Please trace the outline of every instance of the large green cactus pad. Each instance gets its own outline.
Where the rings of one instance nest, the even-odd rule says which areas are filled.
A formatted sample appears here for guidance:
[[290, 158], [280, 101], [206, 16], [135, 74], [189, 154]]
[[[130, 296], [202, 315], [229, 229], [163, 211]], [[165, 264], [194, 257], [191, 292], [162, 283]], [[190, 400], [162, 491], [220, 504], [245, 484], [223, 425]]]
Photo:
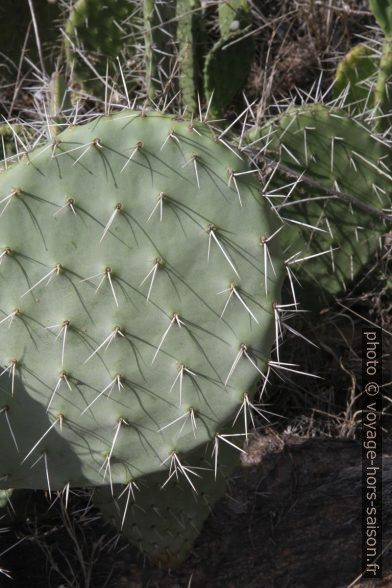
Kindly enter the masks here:
[[[298, 246], [299, 255], [294, 259], [326, 253], [300, 263], [291, 262], [288, 266], [298, 277], [305, 290], [297, 289], [298, 295], [307, 307], [319, 308], [329, 302], [331, 297], [340, 295], [373, 258], [384, 234], [388, 232], [390, 225], [385, 221], [343, 201], [328, 193], [328, 188], [342, 192], [365, 204], [381, 210], [390, 208], [391, 180], [390, 169], [391, 157], [390, 150], [361, 124], [347, 117], [340, 111], [331, 111], [318, 104], [291, 110], [262, 129], [255, 129], [249, 133], [248, 140], [253, 141], [265, 136], [257, 145], [259, 149], [268, 144], [263, 152], [270, 160], [279, 162], [295, 175], [276, 172], [268, 188], [272, 194], [290, 194], [286, 199], [276, 198], [275, 202], [282, 217], [287, 220], [292, 230], [282, 231], [288, 249], [298, 234], [302, 234], [302, 245]], [[295, 178], [300, 178], [303, 173], [303, 177], [293, 189]]]
[[262, 239], [277, 230], [276, 222], [250, 174], [232, 176], [247, 169], [243, 162], [221, 142], [212, 140], [209, 128], [155, 113], [146, 115], [125, 111], [115, 116], [98, 118], [86, 125], [67, 129], [52, 144], [40, 147], [0, 176], [1, 209], [0, 322], [0, 361], [4, 372], [0, 379], [0, 486], [61, 489], [68, 484], [79, 486], [124, 483], [148, 473], [168, 470], [172, 452], [186, 460], [189, 453], [205, 451], [206, 444], [231, 423], [247, 392], [268, 358], [273, 337], [273, 303], [278, 301], [282, 271], [278, 242], [273, 238], [270, 249], [277, 277], [270, 270], [265, 294]]

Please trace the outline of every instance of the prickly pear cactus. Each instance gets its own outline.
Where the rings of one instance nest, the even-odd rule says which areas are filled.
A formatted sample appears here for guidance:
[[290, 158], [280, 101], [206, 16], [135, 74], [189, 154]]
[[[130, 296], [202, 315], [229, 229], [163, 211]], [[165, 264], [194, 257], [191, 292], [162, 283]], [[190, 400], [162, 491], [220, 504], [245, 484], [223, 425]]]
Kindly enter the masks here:
[[70, 65], [74, 82], [78, 83], [88, 92], [97, 96], [105, 95], [106, 75], [113, 76], [117, 71], [116, 58], [123, 54], [126, 59], [131, 59], [134, 52], [134, 47], [136, 32], [135, 22], [137, 18], [136, 3], [131, 0], [107, 0], [98, 3], [94, 0], [78, 0], [71, 10], [65, 29], [65, 47], [67, 60]]
[[197, 111], [197, 95], [199, 88], [199, 82], [202, 52], [201, 48], [203, 33], [203, 23], [200, 12], [201, 5], [199, 0], [178, 0], [176, 4], [177, 30], [178, 52], [178, 56], [180, 71], [179, 82], [182, 98], [182, 102], [187, 108], [188, 115]]
[[382, 131], [390, 129], [392, 122], [392, 117], [391, 113], [392, 107], [391, 89], [392, 81], [392, 36], [386, 37], [383, 44], [382, 53], [379, 64], [379, 71], [377, 81], [375, 88], [375, 101], [377, 108], [376, 113], [379, 117], [377, 123], [377, 130]]
[[171, 77], [175, 60], [174, 44], [175, 40], [176, 20], [176, 6], [177, 2], [174, 0], [163, 1], [155, 0], [144, 0], [143, 5], [144, 33], [145, 59], [145, 66], [146, 70], [145, 81], [148, 96], [153, 99], [156, 98], [156, 93], [164, 91]]
[[[291, 230], [282, 231], [287, 250], [297, 236], [301, 235], [296, 255], [286, 254], [286, 264], [291, 284], [295, 283], [293, 276], [297, 275], [303, 288], [297, 286], [292, 288], [294, 299], [296, 294], [306, 308], [320, 309], [334, 297], [340, 295], [373, 258], [391, 224], [391, 215], [388, 221], [373, 215], [357, 206], [362, 204], [370, 206], [380, 212], [385, 211], [385, 218], [391, 206], [391, 153], [387, 146], [375, 138], [365, 126], [348, 117], [341, 111], [333, 111], [316, 104], [311, 106], [296, 108], [284, 114], [262, 129], [255, 129], [249, 133], [248, 139], [269, 160], [274, 168], [277, 161], [283, 173], [276, 170], [268, 184], [271, 198], [283, 220], [291, 226]], [[334, 190], [353, 199], [354, 204], [342, 200], [334, 195]], [[308, 256], [315, 256], [304, 262], [300, 261]]]
[[372, 107], [374, 103], [374, 88], [376, 81], [379, 63], [379, 59], [372, 48], [364, 44], [359, 44], [349, 51], [338, 65], [335, 78], [335, 84], [333, 89], [334, 97], [338, 98], [343, 95], [345, 105], [351, 113], [361, 112], [366, 106]]
[[370, 0], [369, 5], [377, 22], [385, 34], [382, 44], [381, 53], [367, 45], [362, 44], [355, 47], [348, 53], [338, 65], [333, 92], [335, 98], [343, 98], [344, 105], [351, 114], [366, 113], [367, 123], [371, 122], [377, 132], [385, 132], [389, 130], [392, 124], [391, 110], [392, 106], [391, 94], [392, 72], [392, 0]]
[[50, 124], [49, 127], [50, 133], [53, 138], [56, 135], [67, 125], [66, 121], [72, 112], [72, 104], [69, 90], [65, 79], [61, 72], [55, 71], [52, 75], [48, 86], [49, 100], [49, 105], [48, 112]]
[[[177, 468], [176, 474], [173, 466], [172, 477], [166, 485], [168, 475], [157, 472], [141, 480], [130, 481], [127, 485], [115, 485], [112, 490], [108, 485], [94, 489], [93, 501], [103, 514], [121, 533], [128, 541], [135, 545], [154, 562], [166, 568], [175, 568], [189, 555], [193, 544], [198, 535], [214, 504], [225, 492], [225, 479], [220, 472], [215, 480], [213, 473], [209, 472], [209, 452], [206, 460], [200, 451], [194, 458], [197, 467], [189, 468], [188, 463], [183, 473]], [[219, 468], [229, 475], [233, 469], [233, 453], [230, 457], [225, 447], [219, 447]], [[232, 442], [240, 446], [240, 437], [227, 437]], [[191, 483], [195, 486], [196, 493], [183, 475], [188, 475]], [[235, 449], [230, 448], [232, 452], [239, 453]]]
[[231, 33], [243, 28], [250, 23], [251, 17], [250, 5], [248, 0], [223, 0], [218, 3], [218, 7], [219, 27], [222, 38], [223, 37]]
[[233, 32], [218, 40], [207, 55], [204, 66], [204, 86], [207, 99], [212, 101], [210, 109], [212, 116], [220, 116], [234, 100], [244, 87], [250, 71], [251, 66], [253, 62], [255, 53], [255, 45], [252, 37], [244, 37], [243, 30]]
[[392, 37], [392, 4], [391, 0], [369, 0], [369, 4], [370, 8], [378, 23], [384, 32], [387, 37]]
[[[114, 517], [151, 558], [171, 564], [184, 558], [211, 505], [222, 491], [222, 480], [234, 467], [253, 409], [253, 384], [266, 367], [274, 334], [274, 306], [279, 300], [283, 269], [277, 221], [243, 160], [218, 137], [214, 137], [207, 126], [156, 113], [124, 111], [116, 115], [98, 118], [85, 125], [67, 128], [50, 143], [31, 152], [0, 176], [0, 488], [68, 489], [73, 486], [110, 487], [121, 508]], [[107, 506], [109, 492], [97, 492], [97, 502]]]

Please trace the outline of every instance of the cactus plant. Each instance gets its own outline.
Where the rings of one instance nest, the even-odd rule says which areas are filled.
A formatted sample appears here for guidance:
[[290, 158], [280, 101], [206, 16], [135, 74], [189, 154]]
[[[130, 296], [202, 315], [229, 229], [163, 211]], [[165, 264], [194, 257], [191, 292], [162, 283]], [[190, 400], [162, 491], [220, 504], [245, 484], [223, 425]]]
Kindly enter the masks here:
[[[0, 428], [0, 488], [47, 488], [49, 492], [76, 486], [105, 486], [136, 490], [135, 517], [140, 494], [141, 507], [148, 511], [152, 492], [159, 512], [159, 487], [164, 486], [165, 502], [175, 514], [184, 508], [184, 485], [201, 492], [191, 535], [208, 513], [208, 505], [221, 491], [214, 481], [216, 466], [227, 461], [227, 474], [236, 462], [236, 446], [251, 416], [255, 380], [264, 371], [274, 336], [274, 306], [279, 300], [283, 271], [277, 222], [243, 161], [221, 141], [216, 140], [206, 124], [192, 123], [157, 113], [125, 111], [109, 117], [100, 117], [87, 124], [66, 129], [50, 143], [31, 152], [0, 176], [0, 233], [1, 237], [0, 294], [0, 409], [3, 413]], [[171, 523], [161, 543], [151, 527], [159, 513], [151, 512], [129, 534], [136, 543], [143, 533], [143, 548], [153, 559], [166, 560]], [[264, 269], [264, 251], [268, 237], [269, 265]], [[224, 445], [230, 450], [230, 460], [224, 457]], [[185, 547], [177, 552], [178, 560], [185, 556]], [[126, 520], [126, 529], [135, 524]]]
[[188, 114], [196, 112], [197, 108], [197, 96], [199, 93], [199, 82], [202, 52], [201, 47], [203, 35], [203, 23], [200, 12], [201, 6], [199, 0], [177, 0], [176, 10], [177, 24], [178, 58], [180, 71], [179, 82], [182, 98], [182, 102], [187, 108]]
[[[318, 104], [291, 109], [260, 129], [256, 128], [249, 132], [247, 140], [251, 142], [264, 137], [256, 146], [270, 162], [278, 162], [283, 171], [274, 174], [268, 187], [273, 201], [273, 194], [287, 193], [287, 197], [277, 203], [277, 209], [282, 217], [292, 228], [283, 232], [284, 241], [289, 245], [301, 234], [298, 250], [300, 254], [287, 263], [288, 270], [297, 273], [304, 290], [299, 296], [305, 308], [319, 309], [330, 303], [331, 297], [339, 296], [372, 259], [382, 239], [382, 235], [387, 233], [392, 218], [387, 213], [391, 205], [391, 155], [389, 147], [373, 137], [371, 132], [361, 123], [346, 116], [344, 112], [331, 110]], [[379, 217], [369, 214], [370, 207], [379, 212]], [[299, 263], [301, 258], [315, 256], [304, 264]]]
[[236, 31], [239, 29], [243, 29], [250, 23], [251, 17], [250, 5], [248, 0], [224, 0], [218, 3], [218, 11], [219, 27], [221, 36], [225, 37], [231, 33]]
[[[8, 499], [10, 487], [62, 492], [67, 502], [70, 487], [92, 487], [95, 504], [118, 529], [154, 561], [172, 568], [186, 557], [214, 502], [223, 494], [226, 482], [236, 464], [254, 414], [264, 415], [255, 399], [255, 381], [274, 363], [269, 357], [274, 338], [279, 348], [279, 304], [282, 281], [287, 274], [292, 307], [298, 304], [292, 276], [297, 275], [304, 287], [303, 306], [319, 308], [342, 291], [373, 256], [384, 232], [390, 205], [390, 152], [383, 139], [341, 112], [316, 105], [293, 109], [241, 137], [252, 157], [262, 157], [273, 169], [264, 195], [242, 155], [206, 124], [157, 112], [127, 110], [59, 131], [65, 87], [57, 71], [51, 82], [51, 141], [26, 154], [0, 174], [0, 501]], [[200, 6], [198, 0], [147, 1], [143, 4], [146, 53], [146, 89], [150, 98], [173, 84], [172, 65], [178, 56], [182, 99], [191, 114], [195, 111], [198, 71], [197, 22]], [[90, 93], [101, 94], [113, 60], [126, 46], [133, 53], [133, 42], [117, 27], [141, 5], [127, 0], [109, 0], [101, 6], [89, 0], [77, 0], [67, 24], [66, 50], [75, 77]], [[219, 39], [207, 57], [204, 69], [205, 90], [213, 116], [221, 114], [244, 86], [255, 53], [252, 37], [246, 36], [251, 6], [244, 0], [228, 0], [218, 4]], [[389, 52], [374, 93], [377, 109], [385, 110]], [[378, 19], [384, 23], [388, 11], [382, 10]]]
[[367, 105], [372, 106], [374, 103], [374, 87], [378, 71], [378, 59], [371, 47], [365, 44], [359, 44], [350, 50], [339, 64], [336, 71], [335, 84], [333, 89], [334, 97], [338, 98], [346, 93], [344, 101], [348, 111], [354, 113], [361, 112]]
[[148, 97], [155, 99], [157, 92], [161, 92], [172, 82], [171, 75], [174, 59], [174, 50], [176, 23], [176, 1], [172, 0], [163, 2], [158, 0], [146, 0], [143, 4], [144, 28], [145, 58], [145, 66], [146, 70], [145, 83]]
[[334, 91], [335, 99], [347, 89], [347, 94], [345, 98], [346, 106], [352, 114], [365, 107], [374, 109], [374, 126], [377, 132], [384, 132], [392, 126], [392, 118], [390, 114], [392, 106], [391, 97], [392, 63], [392, 3], [388, 0], [370, 0], [369, 6], [385, 36], [382, 44], [381, 55], [377, 58], [374, 51], [367, 45], [360, 45], [349, 52], [338, 66], [336, 74], [336, 81]]
[[211, 115], [217, 117], [221, 115], [233, 101], [238, 94], [243, 88], [248, 77], [254, 58], [255, 47], [252, 37], [244, 37], [244, 32], [240, 30], [231, 33], [220, 39], [216, 42], [206, 57], [204, 68], [204, 85], [206, 97], [211, 103]]
[[103, 3], [98, 3], [93, 0], [78, 0], [71, 10], [65, 29], [65, 46], [66, 56], [71, 68], [73, 81], [81, 85], [84, 90], [99, 97], [105, 94], [105, 87], [107, 87], [107, 73], [111, 76], [115, 75], [117, 71], [116, 59], [123, 53], [126, 60], [133, 58], [136, 32], [135, 20], [137, 16], [137, 4], [131, 0], [107, 0]]
[[382, 29], [387, 37], [392, 37], [392, 4], [390, 0], [369, 0], [370, 8], [377, 21], [379, 25]]
[[51, 76], [48, 87], [49, 99], [49, 116], [50, 126], [49, 130], [52, 137], [59, 133], [62, 127], [66, 125], [67, 116], [69, 116], [72, 112], [72, 105], [69, 90], [64, 77], [61, 72], [55, 71]]

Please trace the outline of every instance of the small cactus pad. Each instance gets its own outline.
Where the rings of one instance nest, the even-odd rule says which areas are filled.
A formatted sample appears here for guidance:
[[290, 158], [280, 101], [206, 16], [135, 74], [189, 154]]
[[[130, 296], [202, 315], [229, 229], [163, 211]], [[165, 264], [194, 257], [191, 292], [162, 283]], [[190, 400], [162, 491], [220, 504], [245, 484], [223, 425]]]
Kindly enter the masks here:
[[213, 446], [217, 434], [229, 434], [237, 410], [249, 408], [244, 398], [252, 397], [252, 384], [265, 368], [274, 336], [274, 303], [279, 300], [283, 269], [278, 235], [268, 243], [274, 271], [264, 275], [263, 240], [276, 233], [279, 224], [268, 205], [246, 165], [229, 147], [214, 137], [206, 124], [194, 124], [161, 114], [124, 111], [116, 115], [97, 118], [87, 124], [66, 129], [49, 144], [37, 148], [0, 176], [0, 375], [0, 487], [61, 489], [67, 486], [94, 486], [124, 483], [158, 471], [170, 476], [173, 457], [192, 469], [191, 454], [204, 454], [208, 443]]
[[153, 99], [156, 98], [156, 93], [164, 90], [170, 78], [175, 59], [173, 43], [175, 36], [176, 24], [176, 6], [177, 2], [173, 0], [164, 1], [154, 0], [145, 0], [143, 4], [145, 64], [146, 71], [145, 76], [145, 82], [148, 96]]
[[386, 37], [392, 37], [392, 4], [391, 0], [369, 0], [369, 5], [372, 12], [378, 23], [383, 30]]
[[338, 65], [336, 72], [335, 81], [333, 92], [335, 99], [344, 95], [344, 103], [348, 110], [353, 113], [362, 111], [365, 106], [372, 107], [374, 103], [374, 86], [376, 81], [379, 62], [379, 58], [371, 47], [361, 44], [356, 46], [349, 51]]
[[374, 95], [376, 122], [375, 128], [380, 133], [390, 130], [392, 123], [392, 100], [391, 95], [392, 73], [392, 0], [370, 0], [369, 5], [379, 25], [383, 30], [385, 37], [382, 48], [382, 52], [379, 64], [379, 68]]
[[187, 108], [188, 116], [197, 110], [197, 92], [199, 84], [200, 54], [200, 49], [199, 45], [203, 30], [200, 12], [200, 0], [178, 0], [176, 6], [176, 14], [178, 21], [177, 27], [178, 57], [180, 68], [179, 84], [182, 96], [182, 102]]
[[207, 55], [204, 66], [204, 82], [205, 92], [208, 99], [212, 98], [211, 103], [211, 112], [212, 116], [219, 116], [230, 106], [237, 95], [243, 89], [248, 78], [255, 54], [255, 45], [252, 37], [244, 37], [243, 31], [239, 30], [231, 33], [217, 41]]
[[248, 25], [251, 19], [250, 5], [248, 0], [223, 0], [218, 3], [219, 25], [221, 36], [224, 37], [243, 28]]
[[375, 91], [376, 117], [379, 117], [376, 121], [376, 128], [378, 132], [386, 132], [391, 129], [392, 121], [392, 99], [391, 95], [392, 81], [392, 37], [390, 37], [385, 39], [383, 44], [382, 53], [379, 64], [379, 69]]
[[[380, 210], [389, 209], [391, 205], [391, 151], [363, 125], [348, 117], [341, 111], [331, 111], [319, 104], [292, 109], [263, 128], [251, 131], [246, 139], [251, 142], [264, 137], [257, 145], [258, 150], [269, 144], [263, 152], [269, 160], [279, 161], [285, 169], [294, 171], [294, 177], [283, 173], [275, 173], [268, 186], [272, 194], [290, 193], [284, 201], [280, 198], [275, 200], [279, 214], [293, 228], [281, 232], [288, 249], [298, 233], [302, 233], [303, 244], [298, 247], [299, 254], [290, 261], [288, 266], [298, 277], [305, 290], [297, 287], [298, 295], [306, 307], [317, 308], [330, 301], [330, 297], [340, 295], [357, 275], [372, 259], [381, 242], [382, 235], [389, 231], [388, 222], [340, 199], [328, 192], [328, 188], [351, 196], [357, 202], [369, 205]], [[321, 253], [316, 257], [299, 263], [302, 258]]]
[[[96, 0], [78, 0], [72, 9], [66, 25], [65, 47], [68, 62], [71, 66], [73, 80], [79, 83], [89, 92], [96, 95], [102, 95], [105, 91], [105, 81], [107, 73], [114, 75], [116, 64], [116, 58], [123, 54], [128, 60], [133, 51], [135, 27], [134, 26], [136, 3], [130, 0], [105, 0], [105, 2], [96, 2]], [[133, 14], [133, 21], [128, 18]]]

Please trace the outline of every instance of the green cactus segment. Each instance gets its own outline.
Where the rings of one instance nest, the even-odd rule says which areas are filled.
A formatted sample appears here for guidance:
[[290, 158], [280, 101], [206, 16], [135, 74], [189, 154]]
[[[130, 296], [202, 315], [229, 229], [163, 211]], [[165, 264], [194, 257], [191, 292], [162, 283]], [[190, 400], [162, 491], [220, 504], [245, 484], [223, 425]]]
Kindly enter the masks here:
[[351, 50], [337, 67], [336, 76], [336, 82], [334, 88], [334, 97], [337, 98], [348, 88], [345, 104], [350, 113], [360, 112], [364, 108], [373, 108], [375, 122], [374, 127], [377, 132], [385, 132], [392, 126], [391, 112], [392, 108], [391, 90], [392, 70], [392, 0], [370, 0], [370, 7], [378, 23], [385, 33], [381, 56], [376, 58], [371, 48], [366, 45], [359, 45]]
[[392, 38], [385, 38], [383, 45], [383, 50], [379, 65], [379, 69], [378, 76], [375, 88], [375, 104], [377, 107], [377, 113], [379, 117], [376, 123], [376, 129], [381, 132], [388, 129], [392, 124], [392, 99], [391, 95], [392, 81]]
[[153, 81], [153, 76], [155, 68], [154, 65], [156, 61], [153, 51], [153, 35], [154, 13], [154, 8], [155, 4], [154, 0], [145, 0], [143, 4], [144, 26], [144, 38], [145, 52], [146, 72], [145, 79], [147, 90], [147, 95], [151, 98], [153, 98], [155, 93], [155, 89]]
[[375, 129], [380, 132], [389, 128], [392, 123], [390, 113], [392, 106], [390, 96], [390, 84], [392, 76], [392, 40], [384, 39], [381, 57], [376, 56], [372, 48], [366, 45], [359, 45], [353, 48], [344, 58], [337, 67], [333, 92], [335, 100], [343, 95], [345, 106], [351, 115], [360, 112], [364, 109], [374, 109]]
[[[93, 504], [100, 509], [104, 517], [109, 521], [133, 544], [149, 557], [151, 561], [163, 567], [170, 568], [176, 567], [188, 556], [192, 546], [215, 503], [225, 494], [226, 482], [239, 462], [240, 451], [234, 451], [232, 446], [220, 441], [218, 449], [219, 469], [215, 472], [211, 465], [211, 454], [215, 455], [214, 449], [215, 443], [202, 450], [196, 450], [189, 458], [193, 464], [199, 464], [193, 470], [193, 474], [186, 472], [197, 490], [193, 490], [190, 484], [183, 484], [180, 472], [172, 467], [172, 478], [167, 483], [167, 474], [160, 472], [152, 474], [140, 481], [131, 481], [125, 485], [118, 485], [112, 489], [106, 486], [94, 489]], [[242, 444], [235, 434], [241, 434], [243, 423], [239, 418], [230, 432], [234, 436], [228, 439], [238, 447]]]
[[241, 28], [242, 29], [249, 24], [251, 15], [250, 10], [250, 6], [248, 0], [225, 0], [218, 3], [219, 25], [221, 36], [225, 37], [231, 33], [236, 31]]
[[217, 42], [207, 55], [204, 68], [204, 82], [205, 92], [208, 100], [212, 97], [210, 112], [212, 116], [219, 116], [230, 106], [237, 95], [243, 88], [249, 75], [254, 58], [255, 45], [252, 38], [243, 38], [243, 31], [237, 31], [228, 35]]
[[49, 85], [49, 106], [50, 128], [50, 132], [52, 137], [58, 134], [66, 124], [66, 120], [72, 111], [72, 105], [68, 88], [65, 78], [59, 71], [54, 71], [51, 77]]
[[385, 35], [381, 56], [379, 64], [379, 69], [374, 94], [374, 102], [376, 109], [376, 123], [375, 127], [378, 132], [383, 132], [389, 129], [392, 124], [392, 117], [390, 113], [392, 108], [391, 89], [390, 85], [392, 78], [392, 0], [369, 0], [370, 7], [378, 23], [382, 29]]
[[[302, 232], [303, 246], [298, 248], [299, 253], [288, 265], [305, 289], [296, 288], [299, 298], [306, 307], [318, 308], [343, 292], [361, 270], [373, 259], [382, 237], [388, 230], [385, 222], [326, 193], [318, 185], [343, 192], [378, 209], [389, 209], [391, 204], [390, 152], [381, 142], [377, 141], [363, 125], [342, 115], [341, 111], [330, 111], [319, 104], [291, 110], [263, 129], [256, 129], [250, 133], [248, 138], [250, 142], [264, 136], [264, 143], [259, 140], [258, 149], [268, 142], [264, 155], [273, 160], [278, 160], [303, 178], [291, 192], [287, 200], [275, 199], [280, 215], [292, 226], [292, 230], [282, 231], [288, 251], [295, 236]], [[276, 172], [268, 187], [272, 194], [287, 193], [292, 186], [282, 189], [296, 180]], [[301, 263], [294, 260], [320, 253], [324, 254]], [[297, 223], [307, 223], [312, 229]]]
[[66, 25], [65, 47], [67, 60], [70, 65], [74, 81], [78, 83], [88, 92], [94, 95], [101, 96], [105, 94], [106, 76], [118, 76], [116, 59], [122, 55], [128, 60], [133, 56], [135, 39], [134, 14], [132, 19], [128, 18], [136, 11], [136, 4], [129, 0], [107, 0], [98, 3], [94, 0], [78, 0], [72, 10]]
[[370, 8], [379, 25], [382, 29], [386, 37], [392, 37], [392, 0], [370, 0], [369, 2]]
[[174, 51], [174, 45], [176, 25], [176, 1], [172, 0], [165, 2], [161, 2], [154, 0], [146, 0], [143, 4], [144, 28], [145, 62], [146, 71], [145, 80], [148, 98], [154, 99], [157, 92], [162, 92], [169, 81], [175, 60]]
[[[194, 470], [203, 477], [203, 489], [197, 495], [189, 485], [179, 484], [174, 476], [164, 488], [165, 478], [160, 474], [151, 475], [140, 483], [114, 487], [115, 502], [109, 487], [96, 488], [93, 495], [94, 505], [100, 509], [105, 518], [115, 525], [128, 540], [148, 556], [150, 560], [163, 567], [170, 568], [176, 567], [188, 556], [194, 542], [217, 499], [221, 497], [225, 490], [225, 483], [222, 475], [215, 480], [213, 474], [202, 468], [204, 463], [200, 462], [201, 470]], [[198, 479], [193, 476], [193, 480], [197, 484]]]
[[344, 100], [345, 105], [351, 113], [360, 112], [365, 107], [372, 107], [374, 102], [374, 90], [379, 64], [379, 59], [368, 45], [361, 44], [356, 46], [350, 50], [338, 65], [336, 72], [334, 89], [333, 87], [334, 98], [337, 98], [347, 93]]
[[68, 484], [79, 486], [120, 484], [158, 471], [170, 475], [170, 460], [174, 454], [191, 468], [195, 466], [187, 458], [193, 452], [203, 451], [219, 432], [228, 431], [247, 394], [268, 359], [274, 335], [274, 303], [279, 300], [283, 272], [278, 234], [268, 245], [276, 275], [268, 268], [265, 282], [262, 240], [276, 232], [279, 225], [259, 191], [252, 174], [232, 175], [249, 170], [240, 158], [212, 136], [208, 127], [155, 113], [147, 114], [124, 111], [114, 116], [97, 118], [86, 125], [68, 128], [51, 143], [35, 150], [0, 176], [0, 374], [0, 487], [61, 489]]
[[182, 102], [187, 108], [189, 114], [197, 111], [197, 94], [199, 83], [199, 46], [202, 24], [200, 12], [200, 4], [199, 0], [178, 0], [176, 16], [178, 20], [177, 27], [178, 55], [180, 70], [179, 82], [182, 96]]
[[156, 472], [140, 480], [129, 480], [127, 484], [113, 487], [103, 486], [95, 488], [93, 495], [93, 503], [101, 512], [104, 518], [114, 525], [117, 530], [152, 561], [161, 567], [170, 568], [176, 567], [188, 556], [193, 544], [215, 504], [225, 493], [226, 483], [239, 463], [244, 425], [244, 414], [230, 425], [230, 436], [225, 438], [237, 447], [237, 451], [229, 444], [217, 438], [207, 446], [198, 448], [187, 456], [187, 461], [183, 465], [187, 468], [189, 463], [197, 466], [185, 471], [190, 481], [184, 484], [184, 477], [178, 464], [172, 459], [169, 468], [172, 474], [169, 482], [167, 472]]

